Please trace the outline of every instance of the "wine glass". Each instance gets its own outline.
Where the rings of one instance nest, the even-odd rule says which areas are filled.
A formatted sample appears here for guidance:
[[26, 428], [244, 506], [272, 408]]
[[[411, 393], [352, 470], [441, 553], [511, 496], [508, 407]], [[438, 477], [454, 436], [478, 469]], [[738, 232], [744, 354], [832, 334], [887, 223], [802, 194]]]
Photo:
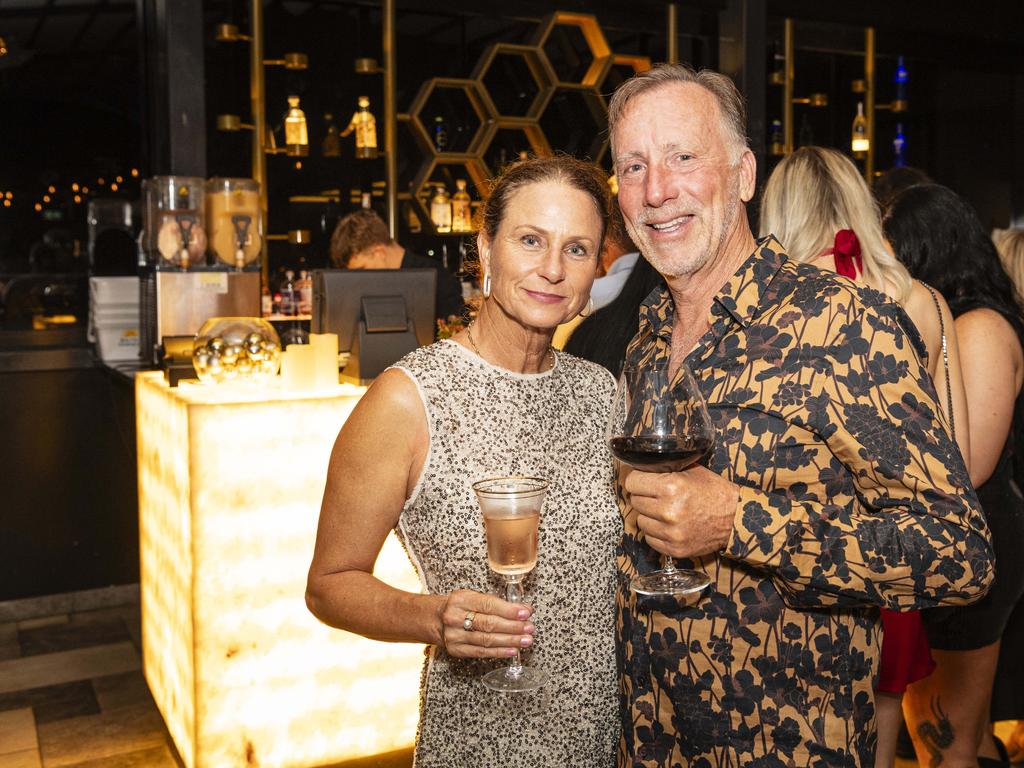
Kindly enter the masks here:
[[[539, 515], [548, 487], [548, 481], [529, 477], [497, 477], [479, 481], [473, 484], [484, 520], [490, 568], [504, 578], [506, 590], [506, 600], [517, 604], [523, 601], [522, 579], [536, 566]], [[493, 690], [504, 692], [522, 692], [535, 690], [543, 684], [547, 676], [537, 668], [523, 666], [518, 648], [508, 667], [492, 670], [482, 677], [484, 685]]]
[[[679, 472], [705, 458], [714, 446], [714, 430], [704, 401], [693, 375], [684, 363], [674, 373], [670, 373], [669, 360], [641, 364], [627, 364], [620, 376], [608, 425], [607, 438], [612, 454], [623, 463], [646, 472]], [[692, 570], [676, 568], [673, 558], [665, 554], [660, 570], [637, 576], [630, 581], [630, 589], [638, 594], [655, 596], [696, 597], [711, 581], [705, 574]]]

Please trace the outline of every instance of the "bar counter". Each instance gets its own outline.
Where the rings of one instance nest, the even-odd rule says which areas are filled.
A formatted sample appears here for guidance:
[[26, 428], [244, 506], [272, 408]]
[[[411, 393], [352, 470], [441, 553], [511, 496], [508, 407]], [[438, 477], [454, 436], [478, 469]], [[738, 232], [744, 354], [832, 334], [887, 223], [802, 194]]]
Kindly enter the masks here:
[[[330, 451], [338, 431], [365, 389], [342, 385], [316, 393], [290, 393], [278, 389], [189, 383], [170, 389], [159, 372], [143, 372], [136, 376], [143, 666], [146, 680], [187, 768], [234, 765], [319, 766], [408, 748], [415, 734], [422, 645], [378, 643], [321, 625], [305, 608], [304, 591]], [[419, 592], [419, 580], [392, 533], [377, 562], [376, 575], [396, 587]]]

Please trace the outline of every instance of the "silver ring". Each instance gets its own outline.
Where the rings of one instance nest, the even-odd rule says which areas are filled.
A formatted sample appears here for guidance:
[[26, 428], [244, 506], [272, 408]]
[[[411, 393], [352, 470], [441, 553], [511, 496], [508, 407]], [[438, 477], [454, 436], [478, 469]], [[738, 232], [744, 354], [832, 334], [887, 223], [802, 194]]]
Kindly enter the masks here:
[[469, 611], [466, 615], [463, 623], [463, 627], [465, 631], [473, 631], [473, 621], [476, 615], [476, 611]]

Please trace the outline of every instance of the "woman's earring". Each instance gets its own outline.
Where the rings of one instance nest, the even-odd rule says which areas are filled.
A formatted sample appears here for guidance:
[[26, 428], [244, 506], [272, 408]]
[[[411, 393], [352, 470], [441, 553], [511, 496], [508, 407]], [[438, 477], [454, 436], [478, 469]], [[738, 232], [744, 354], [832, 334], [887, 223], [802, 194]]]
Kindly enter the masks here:
[[593, 313], [594, 309], [594, 305], [592, 297], [588, 299], [587, 305], [579, 313], [579, 317], [587, 317]]
[[488, 298], [491, 294], [491, 277], [489, 273], [485, 273], [483, 278], [482, 285], [482, 293], [484, 299]]

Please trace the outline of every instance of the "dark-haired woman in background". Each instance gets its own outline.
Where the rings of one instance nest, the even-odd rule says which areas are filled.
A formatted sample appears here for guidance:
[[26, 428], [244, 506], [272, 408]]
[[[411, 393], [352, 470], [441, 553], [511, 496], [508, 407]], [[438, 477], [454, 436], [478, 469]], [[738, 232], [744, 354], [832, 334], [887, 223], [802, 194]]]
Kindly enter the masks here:
[[954, 315], [968, 405], [970, 440], [969, 469], [992, 533], [996, 556], [996, 578], [989, 595], [973, 605], [925, 612], [929, 637], [937, 667], [933, 675], [910, 686], [903, 707], [921, 764], [1006, 766], [1006, 753], [993, 737], [989, 719], [990, 701], [1002, 633], [1024, 589], [1024, 572], [1017, 547], [1024, 538], [1024, 501], [1015, 481], [1014, 465], [1024, 459], [1020, 395], [1024, 376], [1024, 316], [1012, 283], [1001, 264], [995, 247], [972, 209], [954, 192], [938, 184], [909, 187], [894, 199], [884, 219], [884, 232], [899, 258], [913, 276], [935, 287], [946, 299]]

